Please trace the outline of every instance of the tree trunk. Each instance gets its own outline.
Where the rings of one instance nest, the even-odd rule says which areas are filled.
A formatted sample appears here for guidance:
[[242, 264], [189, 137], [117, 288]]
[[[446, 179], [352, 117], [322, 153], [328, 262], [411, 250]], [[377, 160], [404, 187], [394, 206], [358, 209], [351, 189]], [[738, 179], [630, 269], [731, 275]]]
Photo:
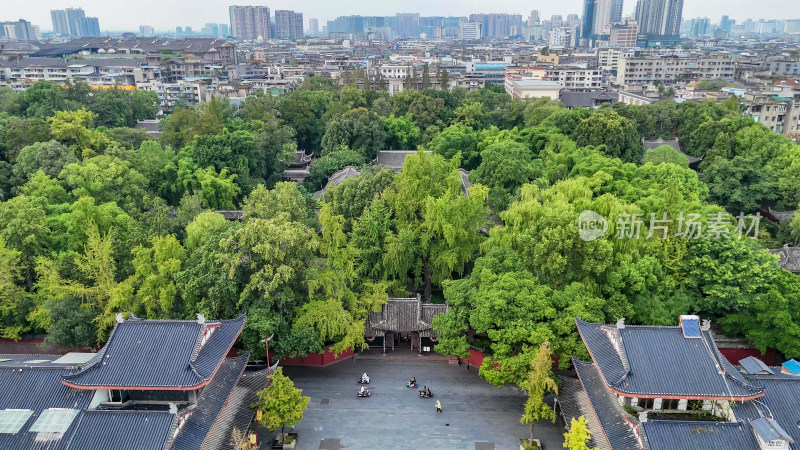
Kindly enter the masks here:
[[281, 441], [282, 443], [285, 442], [285, 427], [283, 424], [281, 427]]
[[532, 444], [533, 444], [533, 438], [534, 440], [533, 433], [534, 425], [532, 422], [529, 424], [530, 438], [529, 442]]
[[426, 257], [424, 261], [423, 273], [424, 283], [424, 296], [426, 300], [430, 300], [432, 296], [432, 291], [431, 272], [430, 268], [429, 257]]
[[30, 268], [26, 268], [25, 273], [26, 283], [28, 291], [28, 292], [32, 292], [33, 290], [33, 276], [32, 272]]

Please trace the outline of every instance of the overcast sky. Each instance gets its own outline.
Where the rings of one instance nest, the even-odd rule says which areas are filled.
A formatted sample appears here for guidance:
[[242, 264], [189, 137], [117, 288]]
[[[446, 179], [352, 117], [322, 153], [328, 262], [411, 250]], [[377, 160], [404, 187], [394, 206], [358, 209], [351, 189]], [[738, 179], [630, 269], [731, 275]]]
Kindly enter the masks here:
[[[228, 5], [233, 4], [270, 6], [271, 10], [288, 9], [303, 13], [306, 27], [310, 18], [319, 18], [321, 27], [328, 20], [340, 15], [392, 15], [397, 12], [418, 12], [424, 16], [462, 16], [480, 12], [517, 13], [527, 17], [531, 9], [538, 9], [543, 17], [548, 18], [554, 14], [581, 14], [583, 0], [537, 1], [503, 0], [376, 0], [284, 0], [264, 1], [254, 0], [231, 3], [215, 0], [0, 0], [0, 21], [23, 18], [41, 27], [43, 31], [53, 30], [49, 10], [71, 7], [83, 7], [87, 16], [98, 17], [102, 30], [127, 30], [138, 31], [139, 25], [152, 25], [158, 30], [174, 30], [175, 26], [191, 26], [198, 31], [207, 22], [225, 23], [229, 22]], [[800, 18], [800, 0], [685, 0], [683, 18], [706, 16], [717, 23], [721, 15], [726, 14], [738, 21], [746, 19]], [[624, 8], [625, 14], [633, 14], [636, 0], [625, 0]]]

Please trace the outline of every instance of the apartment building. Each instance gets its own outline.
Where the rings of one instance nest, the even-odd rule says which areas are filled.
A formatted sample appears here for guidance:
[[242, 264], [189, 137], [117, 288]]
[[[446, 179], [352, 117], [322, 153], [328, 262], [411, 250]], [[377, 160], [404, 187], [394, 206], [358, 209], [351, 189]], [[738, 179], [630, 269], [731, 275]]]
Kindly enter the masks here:
[[610, 71], [617, 72], [619, 68], [619, 63], [622, 58], [632, 58], [635, 52], [631, 49], [604, 48], [598, 50], [597, 54], [598, 64], [598, 69], [606, 71]]
[[744, 107], [743, 115], [751, 118], [756, 122], [760, 123], [772, 131], [788, 137], [796, 137], [800, 131], [800, 92], [790, 92], [785, 93], [781, 92], [762, 92], [745, 94], [743, 103]]
[[588, 92], [600, 89], [605, 85], [603, 70], [597, 69], [592, 69], [570, 66], [547, 67], [545, 71], [544, 79], [556, 82], [566, 90], [578, 92]]
[[709, 80], [719, 78], [734, 78], [736, 65], [734, 59], [723, 55], [704, 57], [680, 57], [676, 56], [654, 57], [627, 57], [619, 59], [617, 80], [621, 84], [628, 84], [660, 81], [666, 84], [670, 84], [676, 81]]
[[3, 81], [0, 84], [9, 86], [16, 91], [21, 91], [37, 81], [48, 81], [62, 84], [68, 80], [82, 80], [93, 86], [133, 86], [137, 83], [150, 81], [160, 78], [161, 74], [160, 68], [156, 66], [148, 66], [143, 60], [119, 59], [85, 60], [68, 60], [53, 58], [25, 58], [19, 60], [0, 62], [0, 77]]

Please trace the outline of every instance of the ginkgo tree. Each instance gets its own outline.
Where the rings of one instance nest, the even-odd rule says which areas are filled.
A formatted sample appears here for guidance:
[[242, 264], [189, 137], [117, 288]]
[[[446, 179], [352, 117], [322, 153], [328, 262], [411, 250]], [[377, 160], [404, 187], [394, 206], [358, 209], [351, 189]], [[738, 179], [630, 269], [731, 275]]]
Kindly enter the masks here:
[[262, 424], [271, 430], [281, 427], [281, 441], [285, 441], [285, 426], [291, 426], [301, 421], [311, 397], [302, 396], [302, 390], [294, 387], [294, 382], [282, 373], [282, 367], [277, 367], [275, 371], [269, 375], [269, 386], [257, 393], [259, 400], [250, 406], [255, 409], [263, 411]]

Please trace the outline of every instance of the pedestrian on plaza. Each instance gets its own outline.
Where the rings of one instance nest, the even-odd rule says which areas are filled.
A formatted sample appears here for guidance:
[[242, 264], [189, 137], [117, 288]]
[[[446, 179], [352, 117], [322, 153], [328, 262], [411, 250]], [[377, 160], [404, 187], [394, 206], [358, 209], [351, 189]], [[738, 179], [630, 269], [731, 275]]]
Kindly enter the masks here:
[[442, 413], [442, 406], [439, 400], [437, 400], [435, 404], [436, 406], [436, 410], [438, 413]]

